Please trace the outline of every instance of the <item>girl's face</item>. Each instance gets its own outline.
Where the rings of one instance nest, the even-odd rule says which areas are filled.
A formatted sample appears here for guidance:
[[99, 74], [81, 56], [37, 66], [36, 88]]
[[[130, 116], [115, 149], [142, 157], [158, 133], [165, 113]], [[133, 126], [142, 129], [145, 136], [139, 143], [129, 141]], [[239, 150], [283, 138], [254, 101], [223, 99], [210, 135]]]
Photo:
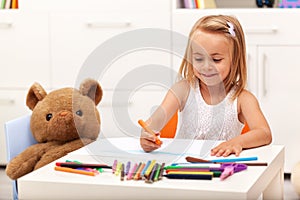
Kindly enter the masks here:
[[213, 33], [201, 31], [196, 31], [195, 35], [191, 45], [192, 51], [191, 50], [192, 56], [192, 63], [194, 71], [195, 76], [202, 82], [208, 86], [214, 86], [218, 84], [223, 83], [223, 81], [228, 75], [230, 71], [231, 63], [231, 57], [232, 45], [229, 41], [224, 35], [217, 33]]

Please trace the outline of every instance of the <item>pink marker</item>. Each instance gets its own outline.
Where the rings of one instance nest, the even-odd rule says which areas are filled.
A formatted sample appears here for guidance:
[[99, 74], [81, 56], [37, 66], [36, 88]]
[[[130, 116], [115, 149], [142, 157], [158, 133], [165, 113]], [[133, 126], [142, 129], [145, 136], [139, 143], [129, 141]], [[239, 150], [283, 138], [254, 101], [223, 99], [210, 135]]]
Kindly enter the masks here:
[[127, 176], [127, 180], [131, 180], [134, 173], [135, 172], [138, 165], [136, 162], [135, 164], [128, 174]]

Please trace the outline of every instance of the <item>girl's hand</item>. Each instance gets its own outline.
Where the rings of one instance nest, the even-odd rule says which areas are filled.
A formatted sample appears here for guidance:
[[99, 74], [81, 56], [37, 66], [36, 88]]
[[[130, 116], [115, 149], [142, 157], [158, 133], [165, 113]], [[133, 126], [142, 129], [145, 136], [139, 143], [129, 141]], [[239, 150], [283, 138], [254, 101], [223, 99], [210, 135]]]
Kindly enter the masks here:
[[240, 144], [231, 142], [232, 141], [225, 141], [227, 142], [223, 142], [217, 146], [212, 149], [211, 150], [211, 156], [215, 156], [219, 157], [221, 156], [226, 157], [232, 154], [236, 154], [234, 155], [239, 156], [242, 150], [242, 146]]
[[[153, 134], [146, 132], [143, 128], [142, 130], [140, 140], [141, 147], [142, 147], [145, 152], [150, 152], [157, 149], [161, 147], [161, 144], [159, 145], [155, 143], [157, 136], [154, 136]], [[159, 135], [158, 133], [157, 135]]]

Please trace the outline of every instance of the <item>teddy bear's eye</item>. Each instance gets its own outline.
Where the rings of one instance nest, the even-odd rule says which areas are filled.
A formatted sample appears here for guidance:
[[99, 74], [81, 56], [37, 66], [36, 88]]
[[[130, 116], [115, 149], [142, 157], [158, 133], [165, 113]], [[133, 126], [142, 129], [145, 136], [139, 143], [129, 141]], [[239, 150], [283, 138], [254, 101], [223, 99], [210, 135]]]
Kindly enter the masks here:
[[50, 113], [46, 115], [46, 120], [48, 121], [52, 118], [52, 114]]
[[79, 111], [76, 111], [76, 115], [80, 116], [84, 115], [83, 114], [81, 110], [77, 110]]

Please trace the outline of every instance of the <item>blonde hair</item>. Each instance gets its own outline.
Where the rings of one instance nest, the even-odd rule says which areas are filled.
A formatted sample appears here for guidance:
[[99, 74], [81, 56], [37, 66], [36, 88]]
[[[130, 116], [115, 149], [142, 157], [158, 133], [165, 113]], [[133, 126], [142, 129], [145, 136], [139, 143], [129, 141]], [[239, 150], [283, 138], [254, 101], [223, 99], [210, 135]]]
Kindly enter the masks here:
[[189, 35], [189, 39], [183, 60], [182, 61], [179, 71], [179, 76], [181, 76], [191, 83], [195, 83], [195, 79], [193, 67], [191, 61], [191, 41], [197, 31], [203, 31], [223, 34], [229, 41], [232, 45], [231, 60], [231, 67], [230, 71], [228, 75], [223, 82], [227, 94], [234, 86], [236, 88], [232, 98], [235, 99], [242, 91], [246, 86], [247, 79], [246, 56], [246, 49], [244, 33], [242, 28], [239, 22], [236, 18], [232, 16], [222, 15], [209, 15], [201, 18], [196, 22], [191, 31]]

